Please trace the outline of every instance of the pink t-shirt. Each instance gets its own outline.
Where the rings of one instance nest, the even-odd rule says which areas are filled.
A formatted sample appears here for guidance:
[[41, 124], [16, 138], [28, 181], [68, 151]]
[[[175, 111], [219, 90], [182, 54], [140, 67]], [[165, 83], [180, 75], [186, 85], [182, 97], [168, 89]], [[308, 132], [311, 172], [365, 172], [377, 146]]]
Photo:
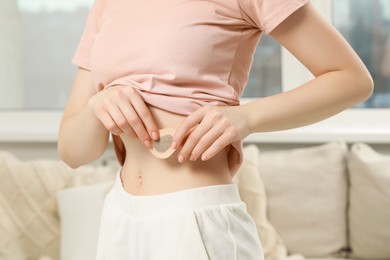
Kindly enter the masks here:
[[[95, 0], [87, 21], [81, 40], [72, 62], [80, 67], [90, 70], [97, 90], [117, 85], [124, 85], [134, 87], [148, 104], [177, 114], [188, 115], [204, 105], [237, 106], [248, 80], [254, 54], [262, 32], [268, 33], [295, 11], [306, 4], [309, 0], [171, 0], [167, 1], [159, 0], [146, 1]], [[228, 146], [228, 158], [231, 175], [234, 176], [242, 162], [242, 140]], [[119, 138], [114, 138], [116, 153], [121, 164], [125, 161], [125, 150]]]

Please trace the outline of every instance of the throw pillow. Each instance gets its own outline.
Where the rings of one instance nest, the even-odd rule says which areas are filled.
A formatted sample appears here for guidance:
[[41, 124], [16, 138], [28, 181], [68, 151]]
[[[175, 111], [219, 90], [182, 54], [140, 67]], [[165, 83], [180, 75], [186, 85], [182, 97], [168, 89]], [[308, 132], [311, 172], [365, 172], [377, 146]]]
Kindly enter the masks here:
[[108, 180], [113, 176], [111, 169], [85, 166], [76, 170], [72, 170], [59, 160], [40, 160], [22, 161], [6, 151], [0, 151], [0, 259], [38, 259], [48, 257], [55, 259], [59, 259], [60, 245], [60, 226], [56, 200], [55, 196], [58, 191], [67, 187], [92, 183], [96, 183]]
[[99, 230], [101, 213], [103, 208], [104, 199], [109, 190], [113, 187], [114, 181], [109, 181], [96, 185], [92, 185], [69, 188], [60, 191], [57, 195], [61, 224], [61, 260], [88, 259], [95, 259], [96, 257], [98, 234]]
[[270, 221], [279, 233], [289, 252], [294, 253], [300, 253], [308, 257], [322, 257], [341, 254], [347, 246], [347, 225], [346, 221], [347, 197], [347, 187], [346, 160], [347, 145], [342, 142], [334, 142], [316, 146], [282, 151], [266, 152], [260, 154], [259, 169], [264, 182], [268, 201], [268, 216]]
[[352, 251], [352, 257], [362, 259], [390, 259], [390, 160], [390, 155], [381, 154], [375, 151], [369, 146], [365, 144], [356, 144], [352, 146], [349, 160], [350, 186], [351, 184], [350, 192], [349, 225], [350, 239], [350, 243]]
[[266, 215], [267, 201], [263, 183], [259, 173], [259, 149], [254, 145], [250, 145], [243, 148], [244, 160], [239, 170], [234, 177], [233, 181], [237, 183], [241, 199], [245, 202], [248, 212], [254, 220], [265, 255], [265, 259], [270, 260], [280, 260], [284, 259], [297, 260], [305, 259], [302, 256], [298, 255], [288, 257], [286, 248], [274, 228], [269, 222]]

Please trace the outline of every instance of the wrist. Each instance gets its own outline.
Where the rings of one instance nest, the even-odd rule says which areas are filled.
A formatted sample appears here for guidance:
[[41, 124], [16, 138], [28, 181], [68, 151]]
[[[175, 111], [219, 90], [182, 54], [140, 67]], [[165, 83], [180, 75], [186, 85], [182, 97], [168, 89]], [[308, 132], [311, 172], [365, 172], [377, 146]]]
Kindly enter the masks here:
[[241, 118], [242, 116], [245, 126], [245, 128], [247, 132], [247, 136], [254, 133], [258, 132], [258, 127], [259, 123], [258, 122], [259, 116], [259, 112], [260, 110], [253, 106], [253, 101], [248, 103], [247, 103], [240, 106], [241, 114]]
[[236, 107], [238, 113], [238, 117], [241, 123], [241, 139], [244, 139], [249, 135], [253, 133], [253, 130], [251, 122], [251, 118], [250, 114], [246, 105], [240, 105]]

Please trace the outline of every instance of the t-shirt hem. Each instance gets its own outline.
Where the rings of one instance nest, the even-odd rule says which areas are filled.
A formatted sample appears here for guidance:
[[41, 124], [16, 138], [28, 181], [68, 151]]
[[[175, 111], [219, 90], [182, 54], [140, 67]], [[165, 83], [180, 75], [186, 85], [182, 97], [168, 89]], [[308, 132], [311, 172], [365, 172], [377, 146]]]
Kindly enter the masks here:
[[303, 1], [298, 1], [290, 2], [285, 6], [280, 7], [278, 11], [272, 15], [277, 18], [273, 19], [272, 19], [265, 23], [261, 29], [265, 34], [268, 34], [272, 32], [275, 28], [292, 14], [299, 9], [305, 5], [310, 1], [308, 0], [301, 0]]
[[90, 66], [88, 62], [83, 60], [84, 59], [80, 59], [76, 57], [74, 57], [71, 61], [71, 63], [81, 68], [85, 69], [89, 71], [91, 71], [91, 70]]

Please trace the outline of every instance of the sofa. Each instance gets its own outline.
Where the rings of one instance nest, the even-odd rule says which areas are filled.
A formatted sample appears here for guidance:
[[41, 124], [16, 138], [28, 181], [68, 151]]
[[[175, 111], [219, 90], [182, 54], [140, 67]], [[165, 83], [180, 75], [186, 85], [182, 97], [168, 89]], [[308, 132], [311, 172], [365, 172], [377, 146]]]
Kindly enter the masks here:
[[[302, 148], [269, 152], [263, 152], [255, 145], [245, 145], [244, 150], [244, 161], [234, 180], [238, 185], [241, 197], [246, 204], [249, 213], [255, 221], [258, 233], [263, 245], [266, 260], [291, 260], [312, 259], [325, 260], [348, 259], [390, 259], [390, 155], [381, 154], [375, 151], [367, 144], [360, 143], [349, 145], [340, 141]], [[5, 151], [0, 151], [0, 260], [22, 260], [26, 259], [43, 260], [85, 260], [94, 259], [101, 210], [105, 196], [113, 184], [118, 166], [84, 166], [74, 170], [69, 168], [61, 161], [43, 159], [24, 161]]]

